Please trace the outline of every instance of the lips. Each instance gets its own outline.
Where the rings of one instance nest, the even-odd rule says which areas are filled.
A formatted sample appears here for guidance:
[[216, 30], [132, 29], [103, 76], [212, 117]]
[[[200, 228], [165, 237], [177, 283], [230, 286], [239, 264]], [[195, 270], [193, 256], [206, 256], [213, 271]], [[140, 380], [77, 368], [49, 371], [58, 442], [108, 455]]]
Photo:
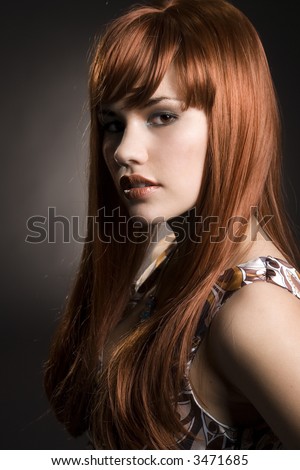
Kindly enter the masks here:
[[156, 190], [160, 187], [160, 185], [150, 180], [139, 175], [129, 175], [131, 176], [123, 175], [120, 180], [120, 186], [124, 194], [127, 199], [142, 199], [149, 196]]

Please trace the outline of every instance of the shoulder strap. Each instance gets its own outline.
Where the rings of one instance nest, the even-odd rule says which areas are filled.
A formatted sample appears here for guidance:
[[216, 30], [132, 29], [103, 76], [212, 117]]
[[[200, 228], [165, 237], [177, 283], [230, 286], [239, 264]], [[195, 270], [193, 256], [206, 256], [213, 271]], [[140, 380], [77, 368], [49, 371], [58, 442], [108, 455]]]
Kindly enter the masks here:
[[299, 272], [285, 261], [271, 256], [257, 258], [236, 266], [225, 271], [218, 279], [216, 283], [213, 287], [202, 311], [199, 324], [197, 329], [196, 336], [201, 337], [210, 324], [215, 315], [221, 307], [232, 294], [244, 286], [259, 281], [263, 281], [272, 283], [288, 290], [300, 299], [300, 276]]

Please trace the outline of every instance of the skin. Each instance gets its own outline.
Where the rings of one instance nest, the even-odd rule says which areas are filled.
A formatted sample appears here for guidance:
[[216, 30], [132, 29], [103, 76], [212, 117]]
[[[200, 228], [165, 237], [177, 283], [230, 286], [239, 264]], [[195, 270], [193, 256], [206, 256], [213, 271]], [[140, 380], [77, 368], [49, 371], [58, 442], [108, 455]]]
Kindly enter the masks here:
[[[206, 116], [203, 111], [192, 107], [183, 111], [183, 105], [177, 85], [174, 69], [170, 67], [152, 98], [152, 104], [141, 109], [125, 109], [122, 101], [105, 106], [105, 111], [98, 117], [104, 128], [103, 154], [108, 167], [120, 196], [127, 206], [130, 216], [140, 218], [151, 224], [158, 220], [167, 220], [185, 212], [195, 205], [200, 189], [207, 146], [208, 133]], [[152, 181], [159, 186], [146, 198], [128, 200], [120, 187], [120, 178], [124, 175], [139, 175]]]
[[300, 449], [300, 373], [299, 369], [300, 353], [299, 339], [300, 323], [300, 313], [299, 300], [284, 289], [265, 283], [258, 283], [251, 286], [247, 286], [240, 290], [224, 308], [222, 314], [217, 317], [212, 329], [210, 337], [214, 337], [214, 341], [208, 340], [208, 351], [211, 357], [212, 369], [217, 375], [222, 370], [232, 388], [239, 390], [239, 398], [253, 407], [265, 419], [282, 442], [285, 449]]
[[[233, 426], [253, 426], [263, 418], [282, 442], [284, 449], [300, 449], [300, 370], [299, 366], [300, 356], [299, 334], [300, 330], [300, 300], [285, 289], [266, 282], [259, 282], [244, 287], [235, 293], [222, 307], [211, 324], [209, 333], [201, 344], [190, 369], [190, 379], [195, 395], [204, 408], [221, 423]], [[255, 241], [250, 243], [248, 253], [236, 260], [238, 264], [265, 254], [284, 259], [272, 242], [258, 233]]]

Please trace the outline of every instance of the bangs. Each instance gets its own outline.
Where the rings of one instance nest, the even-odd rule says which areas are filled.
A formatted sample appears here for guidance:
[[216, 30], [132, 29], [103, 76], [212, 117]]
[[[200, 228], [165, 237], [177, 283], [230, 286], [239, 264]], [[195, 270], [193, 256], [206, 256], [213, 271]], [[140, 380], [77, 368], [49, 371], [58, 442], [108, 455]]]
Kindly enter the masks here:
[[[122, 99], [126, 108], [142, 107], [152, 96], [160, 84], [170, 65], [174, 65], [178, 79], [178, 89], [186, 107], [193, 106], [202, 109], [207, 113], [211, 108], [213, 103], [215, 90], [210, 76], [201, 44], [197, 47], [194, 37], [183, 30], [171, 8], [164, 10], [148, 7], [143, 7], [128, 13], [115, 21], [110, 25], [101, 39], [95, 51], [90, 77], [91, 106], [95, 109], [104, 104], [116, 102]], [[195, 58], [195, 48], [197, 52]]]

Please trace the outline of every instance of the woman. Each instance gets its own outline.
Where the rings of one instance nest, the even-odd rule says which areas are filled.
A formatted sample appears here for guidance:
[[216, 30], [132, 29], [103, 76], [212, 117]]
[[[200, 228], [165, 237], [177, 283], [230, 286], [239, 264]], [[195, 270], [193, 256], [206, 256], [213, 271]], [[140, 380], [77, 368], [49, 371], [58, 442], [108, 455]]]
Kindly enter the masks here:
[[156, 2], [156, 6], [136, 7], [110, 24], [95, 48], [90, 77], [91, 138], [90, 143], [89, 226], [78, 275], [52, 345], [45, 380], [47, 394], [58, 418], [74, 437], [88, 429], [94, 448], [121, 449], [251, 449], [300, 448], [300, 341], [300, 278], [295, 268], [297, 252], [281, 204], [280, 175], [280, 126], [276, 101], [267, 61], [256, 31], [242, 13], [224, 0], [172, 0]]

